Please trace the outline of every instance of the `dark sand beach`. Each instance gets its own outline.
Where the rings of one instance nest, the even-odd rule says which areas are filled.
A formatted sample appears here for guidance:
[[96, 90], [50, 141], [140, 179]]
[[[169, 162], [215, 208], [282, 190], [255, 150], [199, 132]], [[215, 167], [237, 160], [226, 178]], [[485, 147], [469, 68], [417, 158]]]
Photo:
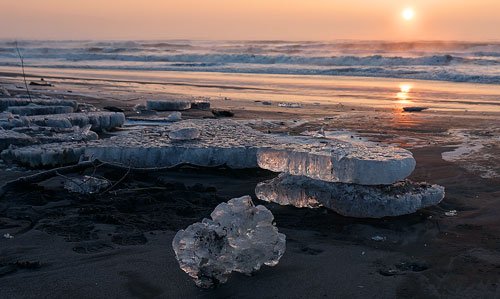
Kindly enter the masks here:
[[[473, 85], [412, 80], [416, 90], [406, 98], [398, 94], [401, 81], [389, 79], [344, 78], [318, 79], [296, 76], [266, 76], [203, 74], [189, 73], [164, 77], [138, 79], [138, 73], [93, 73], [28, 69], [29, 81], [43, 77], [55, 86], [31, 88], [32, 95], [79, 100], [99, 107], [113, 106], [124, 110], [129, 118], [141, 119], [165, 117], [166, 113], [139, 116], [132, 108], [150, 98], [175, 97], [209, 97], [212, 107], [232, 111], [235, 119], [264, 132], [287, 132], [292, 135], [316, 131], [339, 132], [341, 138], [367, 140], [397, 145], [411, 151], [418, 163], [410, 179], [442, 185], [446, 188], [446, 197], [439, 205], [405, 216], [376, 219], [358, 219], [341, 216], [327, 209], [301, 209], [258, 201], [254, 192], [256, 184], [278, 175], [264, 170], [195, 169], [188, 168], [150, 173], [136, 173], [102, 167], [92, 171], [119, 183], [110, 193], [92, 196], [74, 195], [63, 190], [58, 176], [37, 185], [9, 191], [0, 201], [0, 236], [9, 233], [14, 238], [0, 238], [0, 293], [2, 298], [358, 298], [493, 298], [500, 297], [500, 108], [498, 85]], [[278, 228], [287, 236], [287, 250], [277, 267], [266, 267], [251, 276], [234, 274], [227, 283], [215, 289], [200, 290], [178, 266], [171, 244], [175, 232], [208, 216], [218, 203], [247, 194], [272, 211]], [[3, 67], [0, 71], [0, 83], [13, 95], [25, 93], [18, 71]], [[2, 164], [0, 171], [0, 181], [6, 182], [34, 171]], [[186, 111], [182, 118], [212, 117], [210, 111]], [[413, 113], [401, 111], [404, 105], [424, 105], [431, 109]], [[279, 102], [298, 102], [301, 108], [278, 107]], [[446, 216], [454, 209], [457, 215]]]

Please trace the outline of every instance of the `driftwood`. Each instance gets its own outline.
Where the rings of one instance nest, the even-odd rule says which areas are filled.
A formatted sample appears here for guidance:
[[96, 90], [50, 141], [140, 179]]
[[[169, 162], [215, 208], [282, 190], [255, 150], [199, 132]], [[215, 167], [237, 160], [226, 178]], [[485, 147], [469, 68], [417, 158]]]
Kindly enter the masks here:
[[118, 163], [102, 162], [98, 160], [94, 160], [95, 162], [102, 163], [107, 167], [117, 169], [128, 171], [136, 173], [144, 173], [159, 172], [169, 170], [175, 170], [183, 168], [188, 167], [199, 169], [210, 169], [229, 168], [224, 164], [212, 166], [205, 166], [189, 163], [181, 163], [171, 166], [162, 167], [144, 168], [136, 168], [126, 165]]
[[22, 177], [8, 182], [0, 186], [0, 198], [2, 198], [7, 192], [15, 189], [18, 187], [42, 182], [56, 176], [59, 176], [85, 170], [89, 168], [96, 168], [104, 166], [113, 169], [125, 170], [126, 174], [117, 182], [104, 192], [108, 192], [121, 182], [130, 172], [139, 173], [147, 173], [164, 171], [169, 170], [176, 170], [185, 167], [190, 167], [200, 169], [208, 169], [227, 168], [226, 164], [213, 166], [204, 166], [188, 163], [180, 163], [172, 166], [149, 168], [135, 168], [117, 163], [102, 162], [102, 161], [96, 159], [91, 161], [84, 161], [74, 165], [67, 166], [56, 168], [31, 175]]

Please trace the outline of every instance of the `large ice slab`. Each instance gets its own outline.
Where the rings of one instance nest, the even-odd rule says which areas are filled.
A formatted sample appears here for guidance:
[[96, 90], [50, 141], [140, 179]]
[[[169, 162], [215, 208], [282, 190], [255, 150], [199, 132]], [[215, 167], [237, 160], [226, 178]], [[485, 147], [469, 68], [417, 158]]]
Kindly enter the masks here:
[[301, 175], [320, 180], [334, 182], [354, 183], [368, 185], [390, 184], [403, 179], [410, 175], [414, 170], [416, 163], [410, 151], [390, 146], [381, 146], [371, 142], [359, 143], [352, 143], [341, 141], [330, 140], [322, 142], [311, 142], [310, 138], [296, 138], [304, 143], [300, 146], [292, 144], [288, 147], [272, 147], [260, 149], [258, 153], [258, 164], [262, 168], [277, 172], [285, 172], [294, 175]]
[[79, 141], [90, 141], [98, 139], [98, 135], [94, 132], [90, 130], [90, 124], [86, 127], [82, 128], [78, 127], [68, 128], [56, 128], [32, 126], [30, 127], [20, 127], [9, 130], [0, 130], [0, 151], [8, 148], [12, 146], [19, 147], [47, 143], [55, 143]]
[[[268, 146], [273, 139], [259, 132], [235, 122], [218, 120], [189, 120], [162, 126], [152, 126], [133, 128], [116, 136], [92, 142], [68, 142], [57, 144], [44, 144], [6, 150], [2, 153], [2, 159], [34, 167], [42, 167], [74, 163], [78, 162], [81, 155], [107, 162], [118, 163], [135, 167], [166, 167], [186, 163], [208, 167], [225, 165], [233, 169], [257, 168], [257, 149], [263, 146]], [[187, 128], [197, 128], [200, 134], [198, 138], [191, 140], [176, 140], [169, 137], [170, 133]]]
[[[202, 120], [187, 120], [163, 126], [151, 126], [133, 129], [110, 138], [83, 144], [76, 143], [55, 145], [45, 145], [37, 148], [55, 153], [59, 150], [65, 152], [73, 150], [102, 161], [119, 163], [136, 167], [165, 167], [185, 163], [208, 167], [224, 165], [236, 169], [261, 167], [275, 171], [282, 171], [307, 175], [311, 177], [329, 181], [353, 182], [368, 184], [390, 184], [403, 179], [413, 171], [415, 163], [411, 153], [405, 150], [387, 146], [352, 144], [347, 142], [304, 137], [280, 136], [261, 133], [249, 127], [230, 120], [200, 119]], [[196, 129], [200, 132], [196, 139], [186, 140], [174, 140], [171, 133], [187, 128]], [[30, 156], [28, 160], [14, 153], [21, 163], [32, 165]]]
[[44, 115], [28, 116], [20, 118], [28, 125], [33, 125], [60, 128], [70, 128], [74, 126], [84, 127], [90, 124], [93, 131], [99, 132], [105, 130], [110, 130], [122, 126], [125, 122], [125, 116], [123, 113], [107, 112], [90, 112], [86, 113], [72, 113], [64, 114]]
[[78, 107], [78, 102], [73, 100], [55, 99], [39, 99], [17, 98], [0, 98], [0, 111], [5, 111], [8, 107], [21, 106], [35, 105], [44, 106], [65, 106], [72, 107], [75, 112]]
[[354, 184], [336, 183], [321, 181], [302, 176], [294, 176], [287, 174], [281, 174], [276, 178], [258, 184], [255, 193], [260, 200], [277, 203], [283, 205], [292, 205], [298, 207], [316, 208], [322, 206], [331, 209], [340, 214], [345, 216], [363, 218], [380, 218], [388, 216], [398, 216], [413, 213], [420, 209], [438, 204], [444, 197], [445, 193], [443, 186], [412, 182], [407, 180], [386, 186], [366, 186]]
[[[263, 146], [269, 146], [272, 139], [268, 136], [236, 122], [215, 120], [185, 120], [165, 126], [159, 126], [145, 127], [87, 145], [85, 151], [86, 156], [97, 158], [102, 161], [120, 163], [137, 167], [166, 167], [186, 163], [208, 167], [224, 165], [234, 169], [257, 168], [257, 149]], [[196, 139], [178, 140], [175, 133], [185, 129], [197, 130]]]
[[31, 104], [26, 106], [15, 106], [9, 107], [5, 110], [8, 112], [19, 115], [24, 116], [40, 115], [57, 114], [72, 113], [74, 112], [74, 108], [70, 106], [47, 106], [41, 105]]
[[255, 206], [249, 196], [232, 199], [217, 206], [211, 214], [211, 219], [205, 219], [200, 223], [195, 223], [184, 230], [180, 230], [173, 239], [172, 245], [181, 269], [187, 273], [195, 282], [197, 286], [207, 288], [226, 282], [232, 271], [249, 274], [260, 269], [262, 265], [273, 266], [277, 265], [286, 248], [286, 238], [284, 234], [279, 233], [277, 228], [273, 223], [274, 217], [268, 209], [261, 205]]

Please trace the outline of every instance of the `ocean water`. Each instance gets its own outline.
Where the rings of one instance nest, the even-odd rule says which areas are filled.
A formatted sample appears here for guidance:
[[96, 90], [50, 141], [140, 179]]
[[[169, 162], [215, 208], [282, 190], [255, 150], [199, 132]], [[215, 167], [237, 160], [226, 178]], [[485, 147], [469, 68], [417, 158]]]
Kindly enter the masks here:
[[[283, 41], [209, 41], [170, 40], [166, 41], [19, 41], [17, 44], [28, 67], [76, 69], [156, 71], [178, 71], [305, 75], [350, 76], [377, 77], [496, 84], [500, 84], [500, 42], [399, 42], [365, 41], [299, 42]], [[11, 40], [0, 40], [0, 66], [7, 66], [11, 67], [20, 65], [16, 50], [16, 43]]]

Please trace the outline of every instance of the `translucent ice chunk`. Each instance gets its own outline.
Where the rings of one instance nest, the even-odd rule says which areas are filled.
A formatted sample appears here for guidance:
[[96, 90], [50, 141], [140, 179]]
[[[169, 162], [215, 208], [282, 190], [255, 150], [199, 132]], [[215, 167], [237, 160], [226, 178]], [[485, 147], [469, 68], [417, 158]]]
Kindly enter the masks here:
[[277, 227], [273, 225], [273, 215], [268, 209], [260, 205], [255, 207], [249, 195], [244, 197], [232, 199], [226, 203], [219, 204], [211, 214], [212, 220], [206, 218], [200, 223], [195, 223], [184, 230], [180, 230], [174, 238], [172, 245], [181, 268], [194, 279], [197, 286], [207, 288], [226, 282], [232, 271], [249, 274], [260, 269], [261, 265], [275, 266], [285, 251], [286, 242], [284, 234], [279, 233]]

